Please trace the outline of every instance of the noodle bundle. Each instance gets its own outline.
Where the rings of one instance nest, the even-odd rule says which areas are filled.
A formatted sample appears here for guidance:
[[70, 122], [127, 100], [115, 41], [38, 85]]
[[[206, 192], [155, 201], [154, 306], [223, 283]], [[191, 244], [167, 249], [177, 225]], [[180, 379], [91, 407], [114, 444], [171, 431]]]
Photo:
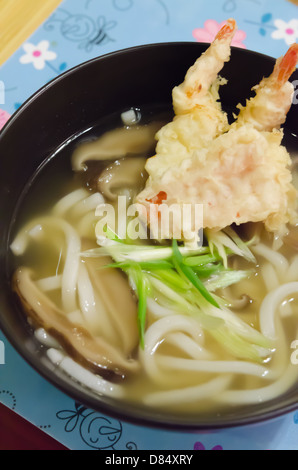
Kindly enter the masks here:
[[[174, 121], [164, 124], [158, 115], [144, 122], [141, 110], [122, 114], [124, 125], [78, 146], [72, 156], [72, 190], [61, 189], [61, 199], [52, 200], [49, 208], [32, 218], [28, 213], [28, 222], [20, 229], [11, 245], [15, 266], [12, 285], [38, 340], [45, 345], [49, 360], [74, 379], [96, 393], [149, 408], [184, 414], [218, 413], [271, 401], [297, 388], [298, 368], [291, 362], [292, 346], [298, 337], [298, 296], [297, 193], [292, 176], [290, 155], [282, 144], [282, 126], [290, 106], [292, 87], [288, 80], [298, 59], [298, 46], [294, 45], [286, 56], [278, 61], [272, 75], [256, 87], [256, 96], [240, 109], [239, 117], [230, 125], [219, 101], [219, 87], [227, 82], [218, 74], [230, 57], [230, 45], [237, 26], [234, 20], [229, 20], [206, 52], [188, 72], [183, 83], [173, 90]], [[184, 203], [190, 203], [192, 208], [196, 200], [203, 204], [206, 224], [198, 229], [198, 220], [190, 221], [193, 211], [189, 211], [186, 229], [179, 238], [173, 236], [176, 227], [165, 237], [162, 229], [156, 232], [152, 225], [160, 222], [161, 208], [177, 202], [173, 220]], [[119, 207], [120, 197], [125, 202], [126, 214]], [[124, 225], [126, 232], [122, 238], [119, 227]], [[150, 219], [149, 208], [154, 209], [154, 217]]]

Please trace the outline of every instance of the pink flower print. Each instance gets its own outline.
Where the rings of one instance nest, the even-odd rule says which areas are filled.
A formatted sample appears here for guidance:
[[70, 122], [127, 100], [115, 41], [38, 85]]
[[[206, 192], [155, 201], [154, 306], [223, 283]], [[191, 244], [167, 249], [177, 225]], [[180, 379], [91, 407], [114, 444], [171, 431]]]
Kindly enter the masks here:
[[[216, 21], [211, 19], [204, 22], [204, 28], [198, 28], [193, 31], [193, 37], [199, 42], [209, 43], [213, 42], [219, 30], [223, 27], [226, 22], [219, 23]], [[232, 46], [240, 48], [246, 49], [246, 45], [243, 42], [247, 36], [245, 32], [241, 30], [237, 30], [232, 42]]]
[[5, 111], [0, 109], [0, 131], [3, 128], [6, 123], [10, 118], [11, 117], [10, 114]]
[[[197, 450], [200, 451], [205, 451], [206, 449], [204, 445], [200, 442], [196, 442], [194, 446], [194, 450], [197, 451]], [[223, 451], [223, 447], [219, 445], [218, 445], [214, 447], [210, 450], [215, 451]]]

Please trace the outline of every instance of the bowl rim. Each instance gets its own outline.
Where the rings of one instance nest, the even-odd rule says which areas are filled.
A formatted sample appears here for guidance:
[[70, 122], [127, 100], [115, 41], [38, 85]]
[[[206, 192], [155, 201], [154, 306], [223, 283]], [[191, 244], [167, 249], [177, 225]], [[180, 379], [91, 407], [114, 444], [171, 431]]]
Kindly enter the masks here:
[[[117, 56], [136, 51], [162, 47], [173, 47], [177, 46], [181, 47], [181, 45], [186, 47], [193, 46], [191, 47], [198, 46], [207, 49], [210, 44], [196, 41], [175, 41], [171, 42], [151, 43], [129, 47], [106, 53], [100, 56], [95, 57], [78, 64], [63, 72], [58, 76], [54, 78], [31, 94], [11, 116], [0, 131], [0, 138], [6, 130], [30, 104], [31, 102], [36, 100], [40, 94], [45, 93], [50, 88], [62, 80], [69, 75], [71, 75], [77, 71], [88, 66], [93, 63]], [[231, 46], [231, 51], [238, 51], [241, 53], [263, 58], [266, 60], [270, 60], [274, 63], [277, 59], [272, 56], [256, 51], [248, 49], [243, 49], [235, 46]]]
[[[82, 392], [75, 387], [74, 378], [70, 382], [61, 378], [47, 367], [42, 364], [36, 354], [31, 355], [24, 345], [19, 344], [5, 322], [0, 314], [0, 328], [5, 337], [16, 351], [41, 377], [71, 398], [99, 412], [105, 413], [109, 416], [135, 425], [158, 429], [188, 432], [208, 431], [233, 428], [243, 426], [249, 426], [259, 424], [282, 417], [289, 413], [296, 411], [298, 407], [297, 402], [290, 403], [264, 412], [226, 418], [221, 421], [211, 420], [206, 421], [197, 419], [192, 421], [168, 414], [163, 414], [150, 409], [141, 408], [139, 413], [134, 406], [109, 398], [110, 404], [88, 394], [88, 390]], [[181, 46], [186, 47], [195, 47], [207, 49], [210, 44], [193, 41], [174, 41], [172, 42], [165, 42], [144, 44], [113, 51], [83, 62], [70, 68], [41, 87], [25, 100], [18, 110], [16, 110], [0, 131], [0, 143], [7, 130], [11, 128], [19, 117], [27, 108], [50, 88], [61, 82], [65, 78], [94, 63], [103, 62], [107, 59], [144, 50]], [[275, 62], [276, 58], [259, 52], [247, 49], [242, 49], [232, 46], [232, 51], [237, 50], [242, 54], [246, 54], [263, 58], [267, 61]]]

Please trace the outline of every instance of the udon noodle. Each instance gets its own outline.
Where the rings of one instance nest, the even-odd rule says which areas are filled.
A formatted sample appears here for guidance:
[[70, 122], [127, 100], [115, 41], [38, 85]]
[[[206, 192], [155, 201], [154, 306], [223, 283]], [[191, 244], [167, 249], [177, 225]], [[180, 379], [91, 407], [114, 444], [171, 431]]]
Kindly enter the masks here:
[[[31, 218], [18, 233], [11, 246], [16, 265], [13, 286], [35, 332], [37, 340], [46, 346], [48, 358], [76, 380], [95, 392], [147, 407], [184, 413], [212, 413], [272, 401], [297, 386], [298, 368], [291, 360], [291, 346], [298, 336], [297, 318], [298, 306], [298, 277], [297, 226], [289, 224], [286, 234], [268, 231], [262, 221], [233, 225], [228, 229], [206, 232], [207, 243], [195, 248], [180, 243], [177, 253], [169, 240], [138, 241], [131, 244], [107, 237], [104, 241], [98, 236], [96, 208], [111, 204], [117, 213], [118, 196], [124, 196], [129, 207], [144, 189], [149, 177], [144, 166], [154, 147], [154, 135], [165, 123], [158, 118], [144, 123], [141, 109], [122, 116], [124, 125], [88, 142], [78, 145], [72, 156], [72, 168], [76, 175], [72, 191], [66, 192], [62, 184], [63, 197], [51, 200], [44, 212]], [[185, 276], [179, 276], [179, 256], [183, 256], [184, 266], [193, 267], [200, 273], [204, 290], [197, 292]], [[146, 280], [143, 284], [143, 298], [138, 288], [140, 279]], [[112, 220], [106, 220], [107, 227], [117, 231]], [[198, 258], [202, 262], [199, 268], [193, 264]], [[144, 315], [144, 298], [146, 317], [141, 319], [137, 315]], [[168, 265], [172, 260], [178, 269]]]

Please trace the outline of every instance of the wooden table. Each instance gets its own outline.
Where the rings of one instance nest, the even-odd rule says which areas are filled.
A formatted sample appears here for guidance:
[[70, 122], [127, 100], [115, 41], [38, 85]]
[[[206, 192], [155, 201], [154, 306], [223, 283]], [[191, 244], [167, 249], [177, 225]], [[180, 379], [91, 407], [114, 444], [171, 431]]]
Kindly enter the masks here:
[[0, 0], [0, 65], [8, 59], [21, 45], [59, 5], [62, 0]]

